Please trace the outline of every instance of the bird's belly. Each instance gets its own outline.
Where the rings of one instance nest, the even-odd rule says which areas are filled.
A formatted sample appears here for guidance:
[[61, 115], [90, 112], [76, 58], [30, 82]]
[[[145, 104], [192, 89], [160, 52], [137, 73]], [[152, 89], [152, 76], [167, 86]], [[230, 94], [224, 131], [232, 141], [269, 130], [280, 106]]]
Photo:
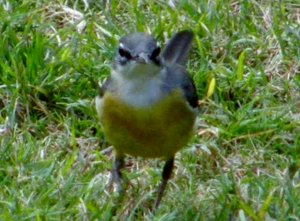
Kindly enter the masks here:
[[173, 155], [187, 143], [193, 133], [193, 129], [196, 116], [193, 110], [189, 107], [187, 103], [179, 92], [173, 92], [158, 102], [148, 107], [133, 107], [126, 104], [117, 98], [112, 94], [106, 93], [103, 99], [102, 109], [100, 117], [104, 132], [108, 140], [114, 147], [117, 152], [134, 156], [151, 157], [168, 157]]

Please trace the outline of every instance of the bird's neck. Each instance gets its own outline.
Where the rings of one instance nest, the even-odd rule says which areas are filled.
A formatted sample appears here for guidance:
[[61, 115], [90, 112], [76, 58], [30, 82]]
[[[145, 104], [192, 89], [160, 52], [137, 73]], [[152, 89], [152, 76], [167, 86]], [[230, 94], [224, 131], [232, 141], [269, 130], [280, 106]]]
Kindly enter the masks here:
[[164, 75], [164, 70], [162, 70], [158, 73], [149, 75], [142, 73], [137, 77], [128, 79], [117, 73], [112, 74], [113, 80], [116, 84], [116, 88], [118, 96], [121, 100], [128, 104], [139, 107], [144, 107], [152, 104], [160, 100], [163, 96], [162, 87]]

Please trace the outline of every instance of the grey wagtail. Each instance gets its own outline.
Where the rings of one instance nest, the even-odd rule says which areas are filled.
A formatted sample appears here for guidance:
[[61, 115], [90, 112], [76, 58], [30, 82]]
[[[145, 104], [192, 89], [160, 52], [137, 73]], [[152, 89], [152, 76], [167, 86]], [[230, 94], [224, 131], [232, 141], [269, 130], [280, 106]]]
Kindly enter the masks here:
[[185, 30], [174, 35], [160, 54], [160, 48], [155, 39], [150, 35], [143, 33], [135, 33], [124, 36], [120, 40], [115, 59], [113, 63], [110, 77], [106, 80], [100, 88], [99, 94], [96, 98], [96, 108], [106, 138], [113, 145], [115, 152], [115, 157], [112, 172], [112, 180], [116, 183], [118, 191], [122, 192], [122, 177], [121, 170], [124, 165], [124, 159], [125, 155], [139, 156], [147, 158], [164, 158], [166, 162], [163, 169], [162, 176], [162, 180], [158, 190], [158, 195], [154, 207], [157, 208], [160, 203], [167, 183], [171, 175], [173, 167], [175, 153], [187, 144], [192, 135], [198, 107], [198, 99], [194, 83], [183, 66], [184, 65], [193, 40], [193, 32]]

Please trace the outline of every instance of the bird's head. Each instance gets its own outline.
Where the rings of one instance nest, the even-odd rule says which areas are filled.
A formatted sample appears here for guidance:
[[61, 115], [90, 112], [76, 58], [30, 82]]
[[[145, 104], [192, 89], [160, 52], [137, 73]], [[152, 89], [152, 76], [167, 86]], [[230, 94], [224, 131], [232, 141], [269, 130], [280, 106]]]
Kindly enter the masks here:
[[140, 76], [144, 78], [145, 76], [140, 75], [154, 75], [158, 73], [161, 68], [160, 61], [160, 47], [152, 36], [144, 33], [134, 33], [125, 36], [120, 39], [118, 47], [113, 65], [113, 69], [116, 73], [121, 75], [125, 78], [137, 78]]

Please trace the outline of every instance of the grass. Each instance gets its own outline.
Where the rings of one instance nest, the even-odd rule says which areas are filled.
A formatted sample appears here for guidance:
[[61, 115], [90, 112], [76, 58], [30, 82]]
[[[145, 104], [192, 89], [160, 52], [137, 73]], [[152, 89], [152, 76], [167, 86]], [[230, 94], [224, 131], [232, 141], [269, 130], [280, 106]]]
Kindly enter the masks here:
[[[0, 220], [242, 220], [299, 220], [300, 214], [300, 82], [299, 71], [300, 43], [299, 21], [300, 6], [297, 1], [221, 0], [207, 1], [131, 1], [53, 1], [0, 1], [0, 126]], [[183, 29], [192, 29], [196, 36], [188, 65], [188, 69], [195, 81], [200, 98], [201, 108], [196, 134], [188, 146], [177, 154], [174, 175], [167, 188], [167, 192], [159, 209], [155, 214], [151, 214], [149, 201], [155, 197], [162, 167], [161, 160], [128, 159], [126, 176], [130, 183], [122, 204], [116, 203], [116, 196], [108, 187], [112, 154], [101, 151], [109, 146], [103, 135], [94, 110], [94, 98], [97, 93], [97, 84], [109, 75], [110, 65], [118, 39], [122, 35], [135, 31], [151, 32], [163, 45], [173, 33]], [[112, 215], [117, 207], [116, 215]]]

